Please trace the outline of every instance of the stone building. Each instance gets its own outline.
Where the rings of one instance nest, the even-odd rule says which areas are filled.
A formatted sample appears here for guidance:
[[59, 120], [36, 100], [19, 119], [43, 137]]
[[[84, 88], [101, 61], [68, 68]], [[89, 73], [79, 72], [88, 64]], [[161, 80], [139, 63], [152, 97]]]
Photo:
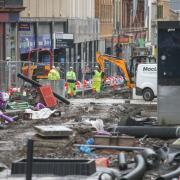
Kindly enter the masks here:
[[114, 6], [113, 0], [95, 0], [95, 17], [99, 19], [100, 23], [100, 34], [99, 47], [99, 51], [102, 53], [111, 53], [112, 43], [112, 38], [114, 30], [113, 18]]
[[17, 57], [18, 48], [17, 43], [17, 22], [19, 18], [19, 13], [24, 10], [23, 1], [24, 0], [0, 0], [0, 59], [1, 61], [6, 59], [9, 57], [16, 59]]
[[[21, 13], [20, 22], [19, 20], [20, 28], [18, 29], [19, 33], [19, 38], [21, 59], [25, 59], [29, 50], [36, 48], [54, 49], [54, 59], [55, 63], [65, 63], [69, 65], [73, 65], [77, 69], [81, 69], [83, 65], [88, 63], [90, 64], [94, 63], [95, 59], [95, 53], [98, 47], [99, 33], [99, 21], [95, 17], [95, 5], [94, 0], [90, 0], [86, 1], [82, 0], [53, 0], [49, 1], [45, 0], [24, 0], [23, 5], [27, 8]], [[26, 26], [28, 28], [21, 28]]]

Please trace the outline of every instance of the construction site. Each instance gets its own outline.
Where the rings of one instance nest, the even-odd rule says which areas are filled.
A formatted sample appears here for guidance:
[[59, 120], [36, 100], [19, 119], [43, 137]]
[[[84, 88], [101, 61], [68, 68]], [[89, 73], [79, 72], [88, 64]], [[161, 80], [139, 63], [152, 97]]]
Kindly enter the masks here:
[[48, 1], [44, 0], [0, 0], [0, 149], [0, 180], [134, 180], [180, 180], [180, 73], [179, 69], [180, 63], [180, 31], [179, 14], [180, 4], [171, 0], [56, 0]]
[[[72, 72], [77, 76], [76, 66], [71, 63], [59, 67], [66, 67], [67, 72], [64, 72], [67, 81], [60, 79], [59, 80], [51, 79], [50, 73], [59, 70], [53, 65], [49, 64], [42, 67], [29, 63], [24, 63], [24, 66], [17, 66], [17, 62], [9, 62], [1, 66], [1, 71], [5, 74], [3, 81], [6, 86], [11, 87], [15, 84], [17, 86], [1, 92], [1, 99], [0, 154], [0, 179], [43, 179], [64, 179], [69, 180], [74, 179], [95, 180], [114, 179], [125, 180], [150, 180], [155, 179], [178, 180], [180, 173], [179, 162], [180, 164], [180, 139], [180, 129], [176, 118], [170, 120], [164, 116], [160, 104], [162, 103], [157, 97], [157, 70], [156, 59], [150, 56], [137, 56], [129, 61], [129, 67], [124, 59], [103, 54], [96, 52], [96, 63], [86, 65], [82, 72], [81, 77], [83, 81], [73, 80], [71, 73], [69, 82], [67, 73]], [[155, 86], [142, 86], [144, 81]], [[59, 68], [60, 73], [62, 76], [63, 69]], [[73, 82], [75, 86], [71, 86]]]

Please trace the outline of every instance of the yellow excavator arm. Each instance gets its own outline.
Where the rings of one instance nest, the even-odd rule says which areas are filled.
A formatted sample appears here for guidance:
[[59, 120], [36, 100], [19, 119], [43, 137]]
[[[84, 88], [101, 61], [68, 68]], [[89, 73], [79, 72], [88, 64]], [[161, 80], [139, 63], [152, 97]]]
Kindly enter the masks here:
[[104, 71], [105, 61], [108, 61], [116, 65], [124, 74], [127, 82], [127, 86], [130, 88], [132, 88], [135, 86], [133, 85], [135, 84], [131, 83], [131, 79], [128, 72], [126, 65], [126, 61], [123, 59], [118, 59], [117, 57], [113, 57], [108, 55], [102, 55], [98, 52], [96, 52], [96, 62], [99, 64], [101, 71], [105, 72]]

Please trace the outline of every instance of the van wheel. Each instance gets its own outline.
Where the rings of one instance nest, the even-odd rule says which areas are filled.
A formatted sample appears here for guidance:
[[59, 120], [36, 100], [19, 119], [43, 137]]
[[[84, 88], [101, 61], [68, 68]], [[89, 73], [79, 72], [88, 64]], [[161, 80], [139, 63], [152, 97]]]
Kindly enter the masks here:
[[149, 88], [147, 88], [143, 90], [143, 99], [146, 101], [152, 101], [154, 99], [154, 95], [153, 91]]

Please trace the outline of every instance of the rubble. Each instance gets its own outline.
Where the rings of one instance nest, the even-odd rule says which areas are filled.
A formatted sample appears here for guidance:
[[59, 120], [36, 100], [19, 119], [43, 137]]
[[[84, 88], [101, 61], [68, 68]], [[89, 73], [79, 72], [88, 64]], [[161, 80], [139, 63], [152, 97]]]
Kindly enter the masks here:
[[34, 127], [37, 132], [37, 134], [43, 137], [66, 137], [70, 136], [73, 132], [72, 130], [64, 126], [50, 125], [46, 125], [48, 126], [34, 126]]
[[[124, 176], [132, 170], [135, 165], [134, 157], [137, 155], [137, 151], [133, 152], [126, 152], [127, 168], [126, 170], [118, 170], [118, 156], [121, 151], [113, 150], [105, 150], [101, 149], [97, 150], [91, 149], [88, 154], [86, 153], [80, 152], [78, 148], [74, 147], [74, 144], [85, 144], [89, 138], [93, 138], [95, 145], [106, 145], [110, 147], [118, 145], [118, 146], [137, 147], [141, 149], [146, 147], [151, 148], [157, 152], [161, 160], [157, 165], [151, 165], [153, 158], [148, 160], [147, 164], [147, 169], [144, 175], [144, 180], [148, 180], [157, 178], [174, 170], [169, 168], [167, 172], [161, 169], [166, 162], [166, 166], [172, 167], [172, 165], [167, 163], [168, 154], [160, 149], [164, 147], [169, 148], [175, 140], [175, 138], [166, 140], [157, 138], [151, 138], [145, 135], [136, 138], [132, 136], [121, 136], [115, 131], [115, 127], [129, 123], [129, 118], [135, 120], [143, 126], [146, 122], [150, 122], [149, 125], [156, 123], [155, 113], [156, 105], [155, 103], [149, 104], [140, 104], [129, 101], [129, 105], [123, 101], [111, 100], [104, 103], [103, 99], [89, 101], [88, 99], [82, 100], [77, 103], [72, 98], [72, 104], [67, 106], [61, 104], [56, 111], [60, 112], [60, 116], [54, 116], [44, 119], [33, 119], [25, 118], [21, 112], [18, 120], [7, 125], [7, 127], [0, 130], [1, 141], [6, 143], [0, 144], [0, 161], [9, 167], [10, 167], [12, 162], [26, 157], [26, 144], [28, 139], [30, 138], [34, 140], [34, 157], [45, 158], [56, 158], [60, 159], [64, 158], [77, 159], [98, 159], [103, 158], [108, 159], [109, 164], [107, 168], [113, 168], [119, 172], [118, 176]], [[51, 126], [49, 125], [58, 126], [63, 126], [72, 129], [73, 133], [67, 135], [68, 137], [43, 138], [37, 135], [33, 127], [36, 126]], [[178, 164], [179, 155], [174, 158], [171, 155], [172, 162]], [[147, 156], [146, 152], [142, 153], [143, 159]], [[114, 134], [110, 131], [108, 130], [113, 128]], [[152, 112], [153, 117], [147, 113]], [[103, 176], [107, 175], [105, 172]], [[174, 145], [178, 143], [174, 143]]]

